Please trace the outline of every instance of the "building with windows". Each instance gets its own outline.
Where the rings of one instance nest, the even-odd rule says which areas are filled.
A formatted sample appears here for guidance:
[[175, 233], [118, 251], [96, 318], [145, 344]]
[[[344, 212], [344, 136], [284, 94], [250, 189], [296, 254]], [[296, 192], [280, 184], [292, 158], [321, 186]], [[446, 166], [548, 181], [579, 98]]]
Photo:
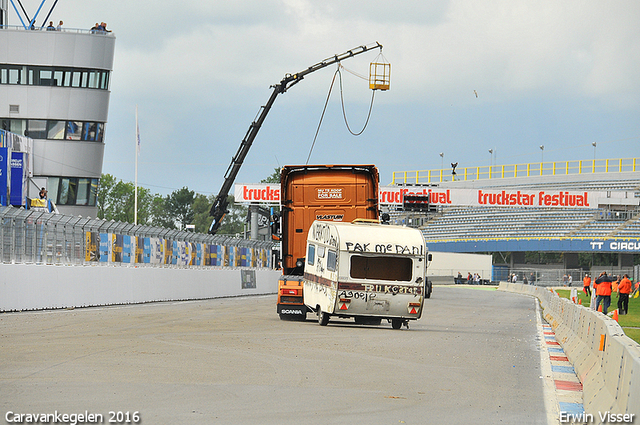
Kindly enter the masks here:
[[33, 177], [29, 180], [28, 197], [37, 197], [40, 187], [46, 187], [51, 200], [56, 203], [60, 213], [96, 217], [96, 195], [102, 168], [110, 93], [109, 89], [114, 56], [115, 36], [110, 32], [75, 29], [48, 30], [30, 25], [13, 26], [6, 24], [7, 11], [6, 2], [0, 2], [3, 25], [0, 25], [0, 128], [33, 139]]

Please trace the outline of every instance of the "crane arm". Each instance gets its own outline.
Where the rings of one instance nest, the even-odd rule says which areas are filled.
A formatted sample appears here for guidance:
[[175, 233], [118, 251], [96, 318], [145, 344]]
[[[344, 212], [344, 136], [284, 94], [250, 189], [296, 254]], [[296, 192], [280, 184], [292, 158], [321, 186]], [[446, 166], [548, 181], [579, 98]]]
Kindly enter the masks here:
[[209, 229], [209, 234], [216, 234], [227, 211], [228, 204], [227, 197], [247, 154], [265, 119], [278, 95], [284, 93], [290, 88], [302, 80], [306, 75], [346, 59], [376, 48], [382, 49], [382, 45], [377, 42], [371, 45], [358, 47], [341, 54], [326, 59], [306, 69], [295, 74], [286, 74], [282, 80], [277, 84], [271, 87], [273, 90], [266, 104], [262, 106], [256, 119], [252, 122], [235, 155], [225, 175], [223, 184], [208, 214], [214, 218]]

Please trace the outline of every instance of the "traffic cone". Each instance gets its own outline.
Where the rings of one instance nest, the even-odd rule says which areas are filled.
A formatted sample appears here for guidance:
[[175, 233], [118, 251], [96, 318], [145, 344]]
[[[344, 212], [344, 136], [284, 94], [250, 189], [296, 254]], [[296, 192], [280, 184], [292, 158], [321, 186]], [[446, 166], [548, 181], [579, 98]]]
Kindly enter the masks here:
[[614, 310], [612, 318], [617, 322], [618, 322], [618, 310], [616, 310], [618, 309]]
[[601, 303], [598, 307], [598, 312], [602, 312], [603, 305]]
[[582, 305], [582, 303], [581, 299], [578, 299], [578, 304], [581, 305]]

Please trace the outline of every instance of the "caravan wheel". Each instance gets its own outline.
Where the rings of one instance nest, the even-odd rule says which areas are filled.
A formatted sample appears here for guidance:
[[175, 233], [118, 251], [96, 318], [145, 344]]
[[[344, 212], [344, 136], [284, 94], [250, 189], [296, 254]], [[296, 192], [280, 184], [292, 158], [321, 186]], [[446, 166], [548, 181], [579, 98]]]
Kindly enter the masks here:
[[398, 330], [396, 329], [400, 329], [403, 323], [403, 320], [401, 319], [392, 319], [391, 324], [392, 322], [392, 328]]
[[321, 308], [318, 305], [317, 312], [318, 324], [321, 326], [325, 326], [328, 324], [329, 320], [329, 314], [325, 312], [323, 312]]

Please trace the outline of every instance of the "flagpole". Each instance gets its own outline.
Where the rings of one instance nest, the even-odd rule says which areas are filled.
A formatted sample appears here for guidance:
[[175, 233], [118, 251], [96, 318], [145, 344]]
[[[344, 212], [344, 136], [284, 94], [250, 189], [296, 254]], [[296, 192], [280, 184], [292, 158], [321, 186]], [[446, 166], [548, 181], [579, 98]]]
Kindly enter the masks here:
[[139, 138], [138, 115], [138, 105], [136, 104], [135, 116], [136, 124], [135, 152], [135, 175], [134, 198], [134, 225], [137, 225], [137, 217], [138, 191], [137, 187], [138, 177], [138, 164], [139, 142]]

